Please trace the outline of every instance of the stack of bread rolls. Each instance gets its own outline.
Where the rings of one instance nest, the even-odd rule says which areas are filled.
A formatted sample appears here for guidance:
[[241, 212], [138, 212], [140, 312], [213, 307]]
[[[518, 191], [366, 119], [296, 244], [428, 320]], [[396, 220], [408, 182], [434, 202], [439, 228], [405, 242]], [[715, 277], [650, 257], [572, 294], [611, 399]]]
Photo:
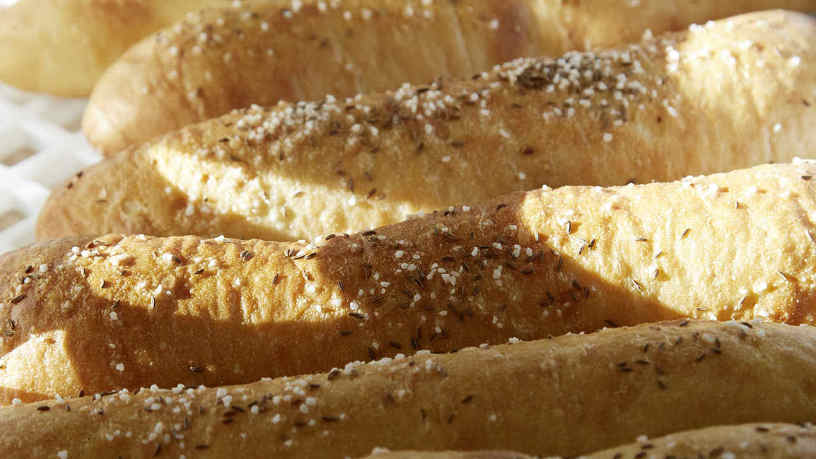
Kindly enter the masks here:
[[[660, 2], [601, 0], [587, 2], [440, 0], [326, 0], [136, 3], [155, 14], [124, 35], [113, 30], [130, 2], [92, 9], [80, 1], [20, 1], [0, 23], [25, 24], [36, 5], [47, 10], [36, 29], [18, 33], [21, 44], [51, 24], [67, 37], [86, 26], [104, 53], [73, 50], [95, 62], [86, 68], [47, 57], [62, 52], [57, 44], [0, 66], [0, 78], [14, 84], [27, 68], [65, 67], [71, 80], [35, 71], [22, 87], [48, 91], [82, 91], [121, 53], [95, 86], [85, 120], [86, 134], [108, 157], [56, 189], [39, 216], [36, 244], [0, 256], [0, 457], [226, 457], [521, 458], [546, 456], [629, 457], [807, 457], [816, 451], [816, 239], [816, 135], [816, 18], [790, 10], [816, 11], [816, 1]], [[168, 24], [125, 51], [126, 45]]]

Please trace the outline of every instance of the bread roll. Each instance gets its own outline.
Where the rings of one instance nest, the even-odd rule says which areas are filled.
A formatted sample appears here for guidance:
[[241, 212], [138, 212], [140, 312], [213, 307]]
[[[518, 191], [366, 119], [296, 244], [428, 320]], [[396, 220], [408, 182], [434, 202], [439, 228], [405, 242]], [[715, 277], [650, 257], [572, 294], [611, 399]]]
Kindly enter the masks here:
[[716, 425], [756, 422], [803, 422], [816, 417], [816, 358], [816, 328], [773, 324], [726, 322], [691, 322], [683, 320], [517, 344], [462, 350], [454, 354], [403, 357], [364, 365], [356, 363], [318, 375], [285, 378], [239, 386], [212, 388], [115, 392], [104, 396], [0, 408], [0, 455], [24, 458], [53, 456], [64, 450], [68, 458], [103, 456], [273, 457], [288, 458], [356, 457], [370, 453], [373, 448], [446, 450], [503, 448], [529, 454], [573, 456], [633, 441], [639, 436], [655, 437], [678, 431]]
[[705, 0], [692, 3], [674, 0], [635, 2], [628, 0], [600, 0], [576, 2], [557, 2], [549, 0], [331, 0], [296, 0], [281, 9], [280, 2], [257, 2], [245, 10], [232, 9], [198, 15], [184, 21], [181, 27], [167, 29], [137, 44], [112, 66], [94, 90], [83, 125], [91, 142], [109, 154], [194, 122], [205, 120], [254, 103], [268, 106], [280, 100], [313, 100], [331, 93], [342, 98], [359, 93], [391, 89], [404, 82], [425, 83], [439, 76], [463, 78], [519, 56], [559, 55], [569, 50], [611, 46], [637, 40], [648, 27], [656, 33], [752, 10], [783, 8], [807, 11], [816, 9], [816, 0]]
[[[650, 439], [644, 436], [634, 443], [582, 456], [587, 459], [608, 459], [660, 457], [671, 458], [711, 457], [728, 458], [755, 458], [770, 457], [778, 459], [810, 457], [816, 456], [816, 432], [811, 424], [798, 425], [774, 423], [748, 424], [732, 426], [719, 426], [682, 432], [655, 439]], [[372, 453], [367, 459], [460, 459], [515, 458], [522, 459], [530, 457], [519, 453], [482, 451], [468, 452], [385, 451]]]
[[409, 215], [492, 198], [509, 192], [549, 185], [621, 185], [630, 181], [671, 180], [687, 175], [719, 172], [766, 162], [784, 162], [816, 150], [816, 19], [796, 13], [773, 11], [742, 16], [636, 46], [594, 54], [571, 54], [559, 60], [518, 60], [476, 81], [448, 82], [362, 97], [349, 104], [330, 97], [320, 102], [241, 111], [182, 130], [90, 168], [54, 194], [41, 213], [37, 231], [39, 239], [110, 232], [145, 233], [160, 236], [190, 234], [275, 240], [310, 239], [324, 233], [359, 231], [401, 221]]
[[96, 81], [107, 67], [133, 44], [150, 34], [174, 23], [190, 11], [213, 6], [225, 7], [232, 4], [230, 0], [186, 0], [182, 1], [150, 0], [22, 0], [7, 9], [0, 6], [0, 81], [24, 90], [49, 93], [60, 96], [77, 97], [89, 95]]
[[215, 239], [124, 237], [59, 241], [14, 252], [0, 261], [0, 332], [7, 334], [0, 349], [0, 401], [74, 395], [125, 387], [244, 383], [263, 377], [323, 371], [351, 360], [371, 359], [424, 349], [445, 352], [486, 342], [501, 343], [512, 337], [528, 340], [577, 331], [681, 317], [747, 320], [758, 318], [794, 324], [816, 322], [816, 228], [816, 165], [807, 162], [768, 166], [671, 183], [609, 188], [573, 187], [509, 195], [472, 208], [463, 207], [354, 235], [328, 235], [310, 244]]

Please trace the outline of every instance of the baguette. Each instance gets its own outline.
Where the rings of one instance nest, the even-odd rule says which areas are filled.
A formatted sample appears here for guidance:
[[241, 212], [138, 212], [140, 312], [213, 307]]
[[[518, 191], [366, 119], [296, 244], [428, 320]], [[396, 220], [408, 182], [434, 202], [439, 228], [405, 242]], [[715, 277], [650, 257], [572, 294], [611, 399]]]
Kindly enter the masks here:
[[323, 371], [352, 360], [366, 360], [424, 349], [446, 352], [482, 343], [502, 343], [513, 337], [528, 340], [566, 333], [682, 317], [748, 320], [756, 318], [795, 324], [816, 324], [816, 228], [816, 164], [808, 162], [774, 165], [670, 183], [610, 188], [574, 187], [509, 195], [472, 208], [462, 207], [355, 235], [329, 235], [309, 244], [174, 237], [160, 238], [110, 236], [96, 240], [62, 240], [15, 252], [0, 261], [1, 332], [7, 334], [0, 349], [0, 402], [69, 396], [124, 387], [246, 383], [264, 377]]
[[[321, 102], [241, 111], [185, 129], [131, 151], [123, 152], [73, 178], [50, 198], [40, 215], [36, 234], [41, 239], [110, 232], [143, 233], [161, 236], [191, 234], [274, 240], [309, 239], [325, 233], [359, 231], [401, 221], [415, 214], [546, 185], [621, 185], [630, 181], [671, 180], [687, 175], [713, 173], [768, 162], [785, 162], [816, 150], [816, 19], [796, 13], [773, 11], [745, 15], [636, 46], [594, 54], [571, 54], [559, 60], [524, 60], [508, 64], [476, 81], [452, 82], [363, 97], [348, 105], [329, 97]], [[591, 81], [573, 81], [564, 75], [597, 67]]]
[[5, 9], [0, 5], [0, 81], [24, 90], [49, 93], [66, 97], [83, 97], [90, 94], [94, 84], [108, 66], [133, 44], [152, 33], [170, 25], [181, 19], [185, 13], [202, 8], [217, 6], [223, 7], [231, 4], [230, 0], [187, 0], [183, 1], [149, 0], [23, 0]]
[[[719, 426], [682, 432], [655, 439], [649, 439], [644, 436], [634, 443], [583, 456], [587, 459], [613, 459], [646, 457], [685, 458], [697, 457], [744, 458], [772, 457], [778, 459], [810, 457], [816, 456], [816, 432], [811, 424], [798, 425], [774, 423], [748, 424], [732, 426]], [[478, 452], [453, 452], [388, 451], [372, 453], [367, 459], [465, 459], [512, 458], [525, 459], [530, 457], [519, 453], [482, 451]]]
[[137, 457], [192, 455], [199, 457], [356, 457], [370, 453], [373, 448], [442, 450], [506, 448], [528, 454], [572, 456], [626, 443], [643, 434], [650, 437], [715, 425], [760, 422], [802, 422], [816, 418], [816, 329], [775, 324], [678, 321], [602, 331], [591, 335], [570, 335], [548, 340], [458, 351], [454, 354], [411, 356], [365, 364], [353, 363], [326, 374], [285, 378], [234, 387], [163, 390], [144, 389], [137, 394], [123, 391], [104, 396], [0, 408], [0, 455], [19, 458], [52, 456], [64, 450], [69, 458], [110, 456]]
[[404, 82], [423, 83], [440, 76], [464, 78], [516, 57], [545, 55], [557, 56], [569, 50], [611, 46], [637, 40], [648, 27], [655, 33], [744, 12], [772, 8], [816, 11], [816, 0], [707, 0], [692, 2], [669, 0], [636, 3], [629, 0], [599, 0], [575, 2], [544, 0], [348, 0], [344, 1], [298, 0], [281, 9], [280, 2], [256, 2], [249, 9], [206, 12], [184, 21], [180, 28], [166, 29], [136, 45], [108, 70], [94, 91], [82, 126], [90, 141], [109, 154], [194, 122], [205, 120], [251, 104], [271, 105], [281, 100], [312, 100], [331, 94], [341, 97], [390, 89]]

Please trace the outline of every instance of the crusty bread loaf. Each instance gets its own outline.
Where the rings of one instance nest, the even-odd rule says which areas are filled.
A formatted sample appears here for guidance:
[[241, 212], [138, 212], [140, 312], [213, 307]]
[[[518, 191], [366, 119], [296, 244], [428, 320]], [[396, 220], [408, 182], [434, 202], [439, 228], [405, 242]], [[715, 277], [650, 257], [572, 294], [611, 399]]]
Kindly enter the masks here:
[[803, 161], [796, 164], [774, 165], [670, 183], [609, 188], [573, 187], [509, 195], [471, 208], [463, 207], [353, 235], [328, 235], [310, 244], [178, 238], [107, 237], [97, 241], [59, 241], [15, 252], [2, 259], [0, 326], [6, 335], [0, 350], [0, 402], [16, 397], [24, 400], [147, 385], [217, 385], [247, 382], [263, 377], [321, 371], [351, 360], [374, 358], [425, 349], [443, 352], [481, 343], [501, 343], [512, 337], [529, 340], [574, 331], [682, 317], [748, 320], [758, 318], [791, 323], [816, 323], [816, 228], [816, 165]]
[[69, 458], [109, 456], [138, 457], [185, 455], [199, 457], [355, 457], [371, 453], [373, 448], [446, 450], [501, 448], [539, 455], [577, 455], [629, 442], [641, 435], [652, 437], [706, 426], [755, 422], [803, 422], [816, 417], [816, 328], [756, 323], [691, 322], [683, 320], [531, 342], [460, 351], [454, 354], [412, 356], [366, 364], [353, 364], [318, 375], [284, 378], [240, 386], [205, 389], [143, 390], [137, 394], [121, 392], [103, 396], [0, 408], [0, 456], [26, 458], [67, 453]]
[[558, 60], [541, 59], [513, 62], [477, 81], [447, 82], [358, 98], [352, 104], [328, 98], [320, 102], [241, 111], [182, 130], [130, 152], [124, 152], [78, 175], [53, 195], [41, 213], [37, 231], [40, 239], [109, 232], [144, 233], [161, 236], [191, 234], [275, 240], [308, 239], [330, 232], [358, 231], [400, 221], [409, 215], [482, 200], [515, 191], [547, 185], [621, 185], [629, 181], [672, 180], [691, 174], [713, 173], [768, 162], [782, 162], [816, 152], [816, 20], [797, 13], [773, 11], [745, 15], [640, 45], [597, 54], [572, 54]]
[[[811, 423], [800, 425], [777, 423], [766, 423], [762, 424], [746, 424], [730, 426], [719, 426], [676, 433], [664, 437], [653, 439], [643, 436], [634, 443], [582, 456], [587, 459], [658, 458], [756, 458], [795, 459], [806, 457], [816, 457], [816, 431]], [[367, 459], [466, 459], [511, 458], [524, 459], [530, 457], [519, 453], [486, 451], [468, 452], [382, 451], [378, 450], [371, 454]]]
[[655, 32], [681, 28], [690, 24], [758, 9], [785, 8], [808, 11], [816, 9], [815, 0], [727, 0], [633, 2], [629, 0], [599, 0], [576, 2], [536, 0], [298, 0], [281, 9], [280, 2], [254, 2], [250, 9], [205, 13], [186, 20], [181, 27], [166, 30], [136, 45], [111, 67], [95, 89], [83, 124], [90, 141], [109, 154], [191, 123], [218, 116], [253, 103], [267, 106], [281, 100], [313, 100], [329, 94], [344, 97], [358, 93], [391, 89], [404, 82], [423, 83], [440, 76], [464, 78], [516, 57], [545, 55], [556, 56], [568, 50], [610, 46], [636, 40], [648, 28]]
[[190, 0], [178, 1], [156, 0], [22, 0], [7, 9], [0, 6], [0, 81], [28, 91], [45, 92], [61, 96], [76, 97], [89, 95], [96, 81], [107, 67], [129, 47], [146, 36], [178, 21], [189, 11], [215, 6], [225, 7], [231, 4], [231, 0]]

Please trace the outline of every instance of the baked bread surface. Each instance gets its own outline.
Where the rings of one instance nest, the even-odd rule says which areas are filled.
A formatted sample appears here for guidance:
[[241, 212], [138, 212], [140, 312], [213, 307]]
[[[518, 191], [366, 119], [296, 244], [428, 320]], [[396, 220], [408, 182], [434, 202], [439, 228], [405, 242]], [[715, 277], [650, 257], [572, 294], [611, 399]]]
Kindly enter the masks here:
[[796, 13], [773, 11], [740, 16], [629, 47], [595, 53], [571, 54], [561, 58], [514, 61], [476, 80], [443, 82], [361, 97], [349, 102], [331, 96], [317, 102], [244, 110], [185, 129], [116, 156], [71, 179], [49, 199], [39, 218], [37, 233], [40, 239], [111, 232], [142, 233], [163, 236], [191, 234], [274, 240], [311, 239], [326, 233], [360, 231], [404, 220], [411, 215], [484, 200], [543, 185], [622, 185], [626, 183], [673, 180], [688, 175], [713, 173], [804, 156], [816, 146], [816, 51], [816, 19]]
[[633, 2], [626, 0], [601, 0], [574, 2], [543, 0], [350, 0], [342, 1], [300, 0], [291, 2], [257, 1], [243, 7], [203, 13], [184, 20], [179, 27], [168, 28], [138, 43], [113, 64], [96, 86], [82, 126], [91, 142], [108, 155], [148, 140], [155, 136], [253, 104], [271, 105], [281, 101], [315, 100], [330, 94], [342, 98], [362, 93], [392, 89], [405, 82], [426, 83], [438, 77], [466, 78], [514, 58], [532, 56], [558, 56], [569, 50], [586, 50], [636, 41], [648, 27], [655, 34], [753, 10], [783, 8], [811, 11], [816, 8], [815, 0], [750, 0], [730, 1], [708, 0], [691, 3], [679, 1]]
[[[757, 423], [728, 426], [718, 426], [695, 430], [680, 432], [657, 438], [649, 438], [644, 435], [639, 437], [636, 442], [607, 450], [580, 456], [589, 459], [611, 459], [656, 457], [679, 458], [717, 457], [728, 458], [774, 458], [779, 459], [811, 457], [816, 453], [816, 433], [812, 424]], [[418, 451], [384, 451], [378, 448], [367, 459], [508, 459], [515, 458], [522, 459], [531, 457], [519, 453], [486, 451], [459, 452], [453, 451], [438, 452]]]
[[760, 319], [793, 324], [814, 324], [816, 240], [816, 167], [808, 160], [669, 182], [619, 187], [571, 187], [512, 194], [475, 206], [462, 206], [362, 233], [324, 235], [314, 242], [285, 243], [180, 237], [113, 236], [57, 241], [14, 252], [2, 258], [0, 326], [3, 332], [0, 385], [6, 388], [2, 399], [51, 396], [103, 391], [124, 387], [246, 383], [264, 377], [323, 371], [351, 360], [366, 360], [424, 349], [445, 352], [486, 342], [501, 343], [512, 337], [528, 340], [554, 335], [682, 317], [745, 320]]
[[27, 91], [42, 92], [65, 97], [84, 97], [90, 94], [96, 82], [107, 68], [133, 44], [152, 33], [172, 25], [187, 13], [204, 8], [230, 6], [233, 2], [226, 0], [188, 0], [178, 1], [156, 0], [21, 0], [10, 7], [0, 7], [0, 81]]
[[604, 331], [589, 335], [571, 335], [541, 341], [462, 350], [454, 354], [403, 357], [364, 365], [355, 363], [327, 373], [285, 378], [239, 386], [207, 388], [144, 389], [137, 394], [129, 392], [0, 408], [0, 453], [8, 457], [40, 457], [66, 451], [69, 457], [141, 457], [185, 455], [199, 457], [354, 457], [369, 454], [373, 448], [446, 450], [505, 448], [533, 455], [578, 455], [630, 442], [643, 434], [649, 438], [706, 426], [759, 422], [804, 422], [816, 416], [816, 386], [808, 376], [816, 372], [816, 332], [813, 328], [764, 323], [677, 321]]

